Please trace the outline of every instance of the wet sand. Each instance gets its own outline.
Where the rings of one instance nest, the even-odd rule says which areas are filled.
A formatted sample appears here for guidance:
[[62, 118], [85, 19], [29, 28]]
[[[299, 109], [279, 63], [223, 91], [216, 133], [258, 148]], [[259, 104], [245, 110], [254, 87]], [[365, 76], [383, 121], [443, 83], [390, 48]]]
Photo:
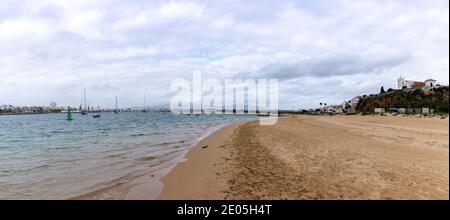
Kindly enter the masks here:
[[186, 161], [177, 165], [168, 175], [162, 178], [164, 188], [158, 199], [449, 199], [449, 119], [431, 118], [422, 118], [395, 116], [297, 116], [280, 119], [275, 126], [261, 126], [256, 122], [248, 122], [226, 127], [209, 136], [189, 151]]

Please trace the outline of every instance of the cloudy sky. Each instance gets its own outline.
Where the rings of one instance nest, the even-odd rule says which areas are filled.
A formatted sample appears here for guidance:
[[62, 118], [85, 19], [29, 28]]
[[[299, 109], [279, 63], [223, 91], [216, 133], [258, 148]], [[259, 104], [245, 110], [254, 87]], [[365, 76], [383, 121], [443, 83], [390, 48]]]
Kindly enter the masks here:
[[89, 103], [112, 108], [116, 94], [122, 107], [142, 106], [145, 92], [147, 96], [147, 103], [153, 105], [168, 104], [173, 94], [169, 90], [171, 81], [176, 78], [190, 79], [193, 71], [202, 71], [205, 78], [275, 78], [279, 80], [279, 101], [282, 108], [318, 106], [318, 102], [339, 103], [354, 96], [378, 92], [382, 85], [386, 88], [395, 87], [397, 78], [402, 75], [409, 79], [424, 80], [431, 77], [448, 86], [449, 78], [449, 0], [417, 1], [335, 1], [241, 1], [154, 1], [84, 0], [64, 1], [50, 0], [34, 1], [0, 0], [0, 104], [27, 105], [47, 105], [52, 101], [65, 105], [79, 105], [83, 94], [83, 88], [87, 88]]

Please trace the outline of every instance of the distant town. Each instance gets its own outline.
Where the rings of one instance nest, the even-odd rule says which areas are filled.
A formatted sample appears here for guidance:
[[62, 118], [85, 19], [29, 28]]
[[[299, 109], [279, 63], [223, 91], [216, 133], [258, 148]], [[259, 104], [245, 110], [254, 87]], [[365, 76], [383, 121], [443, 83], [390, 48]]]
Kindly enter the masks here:
[[[396, 90], [391, 88], [385, 90], [382, 86], [379, 94], [364, 95], [356, 96], [340, 104], [335, 104], [329, 105], [324, 102], [318, 103], [318, 108], [283, 110], [279, 110], [279, 114], [312, 114], [310, 115], [325, 114], [335, 115], [340, 114], [365, 114], [378, 113], [413, 114], [433, 114], [441, 113], [448, 114], [449, 110], [448, 105], [448, 93], [449, 87], [438, 84], [436, 80], [432, 79], [428, 79], [424, 81], [405, 80], [404, 77], [399, 77]], [[68, 106], [59, 105], [55, 102], [51, 102], [48, 106], [16, 106], [4, 104], [0, 106], [0, 115], [33, 114], [64, 113], [70, 110]], [[161, 107], [154, 107], [111, 108], [93, 107], [85, 104], [84, 108], [81, 104], [78, 108], [70, 108], [71, 113], [92, 112], [111, 112], [115, 111], [122, 112], [170, 112], [169, 106]], [[241, 111], [234, 110], [223, 110], [218, 112], [224, 113], [239, 114], [250, 114], [247, 110]], [[202, 109], [201, 112], [205, 113], [212, 110]], [[257, 110], [254, 114], [260, 114]], [[192, 109], [187, 112], [193, 113]], [[217, 114], [217, 111], [212, 112]]]
[[[56, 102], [52, 102], [47, 106], [17, 106], [4, 104], [0, 106], [0, 115], [9, 115], [30, 114], [41, 114], [60, 113], [64, 113], [69, 110], [69, 106], [59, 106]], [[169, 110], [165, 108], [148, 107], [148, 108], [141, 107], [125, 108], [103, 108], [98, 106], [94, 107], [87, 106], [86, 111], [89, 112], [111, 112], [115, 111], [124, 112], [141, 112], [143, 111], [168, 112]], [[70, 108], [71, 113], [80, 113], [84, 110], [81, 106], [77, 108]]]

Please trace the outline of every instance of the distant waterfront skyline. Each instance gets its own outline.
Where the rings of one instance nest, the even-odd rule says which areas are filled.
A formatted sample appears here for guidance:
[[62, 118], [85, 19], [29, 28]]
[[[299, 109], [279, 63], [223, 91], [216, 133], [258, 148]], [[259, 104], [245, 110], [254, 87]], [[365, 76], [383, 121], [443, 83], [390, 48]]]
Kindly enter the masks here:
[[87, 89], [89, 102], [94, 106], [114, 108], [117, 95], [120, 107], [143, 107], [145, 93], [147, 106], [168, 105], [174, 93], [169, 90], [172, 79], [185, 78], [189, 80], [193, 71], [202, 71], [208, 78], [275, 78], [279, 80], [279, 109], [305, 108], [314, 107], [320, 102], [338, 104], [355, 96], [379, 92], [381, 85], [386, 89], [396, 87], [398, 76], [421, 81], [432, 77], [442, 84], [449, 85], [449, 1], [331, 1], [278, 1], [261, 1], [256, 4], [252, 1], [133, 1], [108, 0], [96, 1], [15, 1], [3, 0], [0, 8], [0, 105], [7, 104], [22, 106], [48, 106], [50, 102], [78, 107], [83, 96], [83, 88]]

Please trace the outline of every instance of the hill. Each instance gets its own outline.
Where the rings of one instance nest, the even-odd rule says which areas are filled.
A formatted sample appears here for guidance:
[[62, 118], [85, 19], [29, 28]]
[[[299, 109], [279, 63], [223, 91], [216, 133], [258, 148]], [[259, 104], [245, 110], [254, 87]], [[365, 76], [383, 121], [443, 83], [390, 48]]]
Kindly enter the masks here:
[[383, 108], [387, 109], [392, 108], [421, 108], [423, 107], [433, 109], [438, 113], [449, 113], [449, 86], [443, 86], [445, 87], [436, 88], [429, 90], [423, 90], [419, 89], [411, 90], [390, 90], [386, 92], [375, 95], [363, 96], [360, 100], [356, 107], [357, 111], [364, 112], [373, 112], [375, 108]]

